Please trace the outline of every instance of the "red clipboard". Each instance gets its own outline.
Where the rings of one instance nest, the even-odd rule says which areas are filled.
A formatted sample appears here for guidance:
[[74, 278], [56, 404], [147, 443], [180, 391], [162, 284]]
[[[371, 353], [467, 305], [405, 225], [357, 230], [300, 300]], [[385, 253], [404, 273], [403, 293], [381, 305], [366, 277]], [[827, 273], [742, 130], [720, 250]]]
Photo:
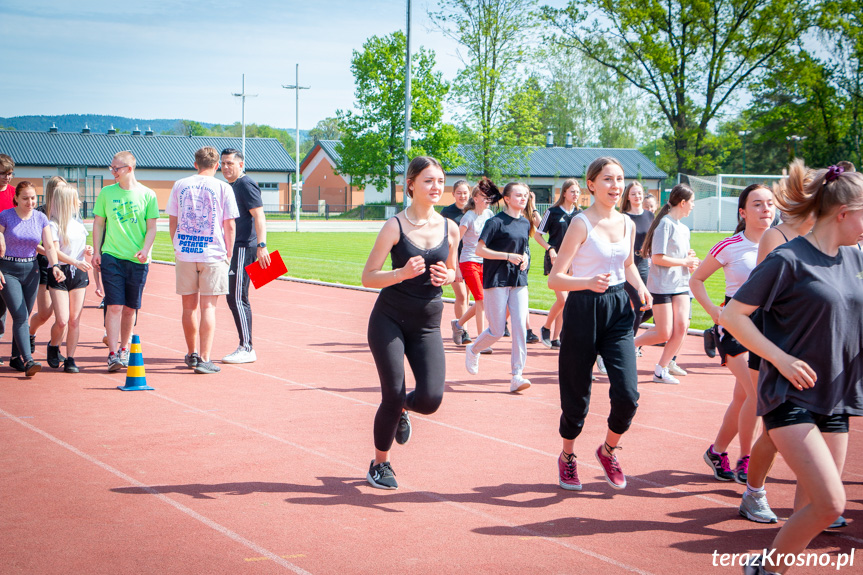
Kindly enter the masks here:
[[287, 269], [277, 249], [276, 251], [270, 253], [270, 264], [266, 269], [262, 269], [258, 261], [252, 263], [245, 267], [245, 269], [250, 278], [252, 283], [256, 289], [259, 289], [273, 280], [288, 272]]

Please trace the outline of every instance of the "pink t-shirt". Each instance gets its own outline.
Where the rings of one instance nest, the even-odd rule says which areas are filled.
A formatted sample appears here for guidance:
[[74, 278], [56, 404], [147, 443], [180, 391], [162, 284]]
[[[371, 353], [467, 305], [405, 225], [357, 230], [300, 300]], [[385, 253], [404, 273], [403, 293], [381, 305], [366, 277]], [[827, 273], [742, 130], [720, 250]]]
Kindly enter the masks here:
[[15, 187], [8, 184], [4, 190], [0, 190], [0, 212], [14, 207], [13, 200], [15, 193]]
[[215, 262], [230, 259], [225, 245], [223, 221], [237, 218], [239, 214], [233, 190], [229, 184], [210, 176], [195, 175], [179, 180], [174, 184], [166, 208], [167, 213], [178, 218], [177, 230], [173, 240], [176, 259], [185, 262]]

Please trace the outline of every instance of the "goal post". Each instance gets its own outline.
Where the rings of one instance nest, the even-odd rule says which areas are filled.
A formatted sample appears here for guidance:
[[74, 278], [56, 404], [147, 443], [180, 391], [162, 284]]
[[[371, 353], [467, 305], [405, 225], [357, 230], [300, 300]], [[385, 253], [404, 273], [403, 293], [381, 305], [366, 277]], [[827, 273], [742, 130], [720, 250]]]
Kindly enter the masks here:
[[693, 231], [732, 232], [737, 227], [737, 205], [738, 199], [743, 190], [750, 185], [758, 183], [770, 187], [784, 176], [780, 175], [726, 174], [719, 174], [711, 176], [700, 176], [684, 174], [678, 174], [678, 183], [687, 183], [695, 194], [694, 211], [682, 221]]

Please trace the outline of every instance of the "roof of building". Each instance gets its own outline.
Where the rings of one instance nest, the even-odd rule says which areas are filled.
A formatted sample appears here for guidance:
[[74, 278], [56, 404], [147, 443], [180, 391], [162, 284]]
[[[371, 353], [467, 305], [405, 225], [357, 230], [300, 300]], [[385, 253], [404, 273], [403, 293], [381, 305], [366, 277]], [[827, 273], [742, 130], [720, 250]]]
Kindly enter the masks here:
[[[138, 169], [189, 169], [193, 167], [194, 153], [203, 146], [212, 146], [220, 151], [226, 148], [242, 149], [242, 138], [231, 137], [110, 134], [0, 130], [0, 153], [9, 154], [18, 166], [84, 166], [93, 167], [108, 166], [114, 154], [128, 149], [135, 156]], [[273, 138], [246, 138], [245, 169], [250, 172], [295, 172], [295, 162], [279, 141]]]
[[[647, 179], [663, 179], [668, 177], [667, 173], [660, 169], [646, 156], [637, 149], [616, 148], [500, 147], [498, 151], [500, 164], [504, 166], [503, 172], [518, 174], [523, 177], [583, 178], [587, 167], [594, 160], [603, 156], [612, 156], [620, 161], [624, 169], [624, 176], [628, 179], [642, 178]], [[464, 164], [447, 171], [449, 175], [481, 174], [479, 150], [479, 146], [458, 144], [458, 154], [466, 160]], [[319, 140], [301, 163], [301, 170], [319, 147], [332, 159], [337, 167], [341, 159], [336, 149], [340, 141], [332, 140]], [[402, 173], [403, 165], [396, 165], [397, 173]]]

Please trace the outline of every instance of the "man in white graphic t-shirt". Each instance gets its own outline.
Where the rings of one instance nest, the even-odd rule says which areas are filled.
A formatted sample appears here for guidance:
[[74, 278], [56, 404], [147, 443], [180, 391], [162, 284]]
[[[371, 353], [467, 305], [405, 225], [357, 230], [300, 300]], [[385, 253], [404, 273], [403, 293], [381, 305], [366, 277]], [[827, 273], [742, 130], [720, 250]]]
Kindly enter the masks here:
[[203, 147], [195, 153], [195, 164], [198, 174], [177, 181], [173, 186], [166, 210], [170, 217], [170, 231], [175, 251], [176, 291], [182, 298], [182, 323], [188, 351], [184, 362], [198, 373], [207, 374], [218, 373], [221, 369], [213, 363], [210, 356], [215, 332], [215, 312], [218, 296], [228, 294], [229, 251], [225, 246], [233, 246], [235, 234], [235, 219], [239, 214], [234, 194], [230, 185], [213, 177], [219, 165], [219, 153], [214, 147]]

